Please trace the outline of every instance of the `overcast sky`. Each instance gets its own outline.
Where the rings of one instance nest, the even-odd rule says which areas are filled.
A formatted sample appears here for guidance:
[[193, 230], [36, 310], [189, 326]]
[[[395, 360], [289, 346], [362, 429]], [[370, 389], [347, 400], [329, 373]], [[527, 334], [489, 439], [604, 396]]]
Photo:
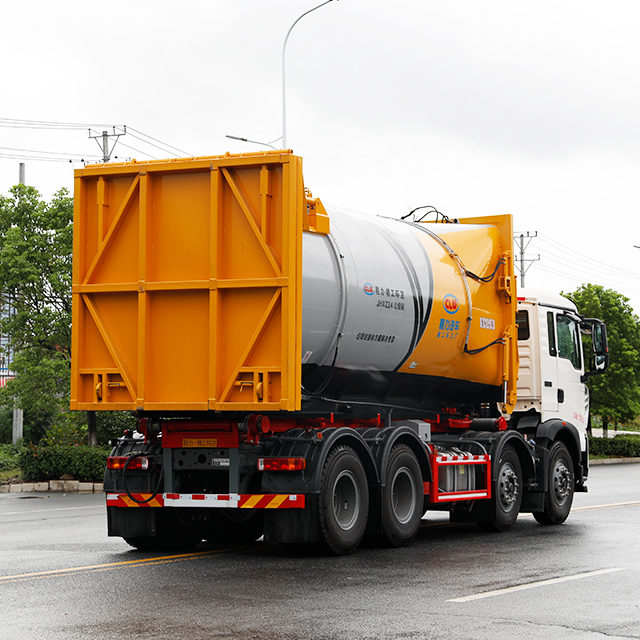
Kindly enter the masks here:
[[[287, 48], [288, 146], [304, 158], [306, 187], [328, 204], [397, 218], [419, 205], [433, 205], [450, 217], [511, 213], [518, 231], [539, 233], [526, 250], [529, 258], [540, 257], [526, 273], [526, 285], [570, 292], [585, 281], [601, 284], [628, 296], [636, 313], [640, 311], [640, 243], [640, 49], [638, 0], [482, 0], [336, 0], [301, 19], [292, 32]], [[0, 103], [0, 195], [18, 181], [18, 162], [26, 162], [26, 181], [48, 198], [61, 187], [73, 188], [73, 160], [99, 160], [100, 148], [87, 132], [127, 124], [131, 133], [120, 138], [113, 154], [121, 158], [169, 157], [167, 145], [192, 156], [260, 150], [258, 146], [226, 139], [226, 133], [269, 143], [282, 135], [281, 56], [285, 34], [296, 18], [322, 0], [111, 0], [107, 2], [27, 0], [2, 4], [0, 11], [0, 58], [2, 62], [2, 99]], [[17, 128], [17, 120], [77, 125], [57, 128]], [[23, 160], [25, 156], [55, 158], [62, 161]]]

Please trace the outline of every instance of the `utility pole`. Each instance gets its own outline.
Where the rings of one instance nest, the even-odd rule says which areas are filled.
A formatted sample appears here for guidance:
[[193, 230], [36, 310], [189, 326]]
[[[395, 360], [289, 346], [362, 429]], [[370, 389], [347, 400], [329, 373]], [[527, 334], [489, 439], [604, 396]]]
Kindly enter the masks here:
[[[520, 259], [520, 265], [515, 266], [519, 268], [520, 276], [520, 286], [524, 288], [525, 284], [525, 274], [533, 262], [540, 260], [540, 256], [533, 258], [525, 259], [525, 253], [526, 249], [533, 238], [537, 237], [537, 231], [533, 232], [526, 231], [526, 235], [522, 233], [514, 235], [514, 240], [519, 249]], [[529, 263], [525, 268], [525, 262]]]
[[[116, 146], [119, 137], [126, 134], [126, 125], [125, 125], [122, 132], [117, 132], [115, 125], [113, 128], [113, 133], [109, 133], [106, 131], [92, 135], [92, 129], [89, 130], [89, 138], [95, 139], [100, 148], [103, 155], [103, 162], [106, 163], [110, 161], [111, 154]], [[115, 142], [111, 146], [111, 150], [109, 147], [109, 138], [116, 138]]]
[[[23, 409], [18, 407], [17, 403], [14, 403], [13, 411], [12, 432], [12, 442], [14, 446], [23, 438], [24, 432], [24, 420]], [[25, 163], [19, 163], [19, 184], [24, 185], [26, 177]], [[11, 315], [13, 311], [11, 302], [13, 298], [6, 296], [7, 306], [1, 310], [3, 314]], [[9, 349], [5, 356], [5, 360], [7, 368], [7, 377], [11, 372], [11, 363]]]

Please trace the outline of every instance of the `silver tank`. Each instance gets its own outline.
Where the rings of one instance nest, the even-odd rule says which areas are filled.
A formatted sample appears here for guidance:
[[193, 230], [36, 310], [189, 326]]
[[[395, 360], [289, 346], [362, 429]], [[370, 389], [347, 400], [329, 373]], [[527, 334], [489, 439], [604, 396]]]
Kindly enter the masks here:
[[414, 350], [426, 326], [433, 296], [433, 279], [429, 258], [423, 245], [418, 239], [413, 225], [397, 220], [327, 208], [331, 223], [331, 235], [303, 234], [303, 308], [302, 363], [365, 371], [370, 370], [391, 372], [397, 370]]

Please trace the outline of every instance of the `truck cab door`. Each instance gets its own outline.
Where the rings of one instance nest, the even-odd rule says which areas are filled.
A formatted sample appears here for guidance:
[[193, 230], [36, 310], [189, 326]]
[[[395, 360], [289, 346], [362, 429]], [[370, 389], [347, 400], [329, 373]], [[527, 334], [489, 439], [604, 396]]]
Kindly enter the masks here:
[[567, 313], [557, 312], [555, 316], [557, 343], [557, 397], [559, 417], [573, 424], [577, 427], [585, 427], [587, 421], [588, 391], [583, 382], [583, 363], [582, 344], [579, 318]]
[[540, 348], [542, 395], [542, 406], [543, 420], [546, 419], [545, 413], [554, 413], [558, 411], [559, 402], [558, 379], [558, 366], [555, 311], [546, 310], [541, 308], [540, 315]]

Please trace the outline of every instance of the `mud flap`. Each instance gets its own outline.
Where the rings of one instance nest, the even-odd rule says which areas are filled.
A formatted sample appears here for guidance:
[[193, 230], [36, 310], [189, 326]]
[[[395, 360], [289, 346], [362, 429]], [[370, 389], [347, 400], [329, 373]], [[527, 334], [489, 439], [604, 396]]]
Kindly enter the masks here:
[[318, 528], [319, 524], [318, 515], [318, 495], [306, 495], [306, 505], [304, 509], [265, 509], [265, 529], [264, 536], [265, 542], [285, 544], [314, 543], [318, 542]]
[[156, 513], [157, 509], [151, 508], [133, 508], [107, 507], [108, 536], [112, 537], [133, 538], [157, 537], [157, 522]]

